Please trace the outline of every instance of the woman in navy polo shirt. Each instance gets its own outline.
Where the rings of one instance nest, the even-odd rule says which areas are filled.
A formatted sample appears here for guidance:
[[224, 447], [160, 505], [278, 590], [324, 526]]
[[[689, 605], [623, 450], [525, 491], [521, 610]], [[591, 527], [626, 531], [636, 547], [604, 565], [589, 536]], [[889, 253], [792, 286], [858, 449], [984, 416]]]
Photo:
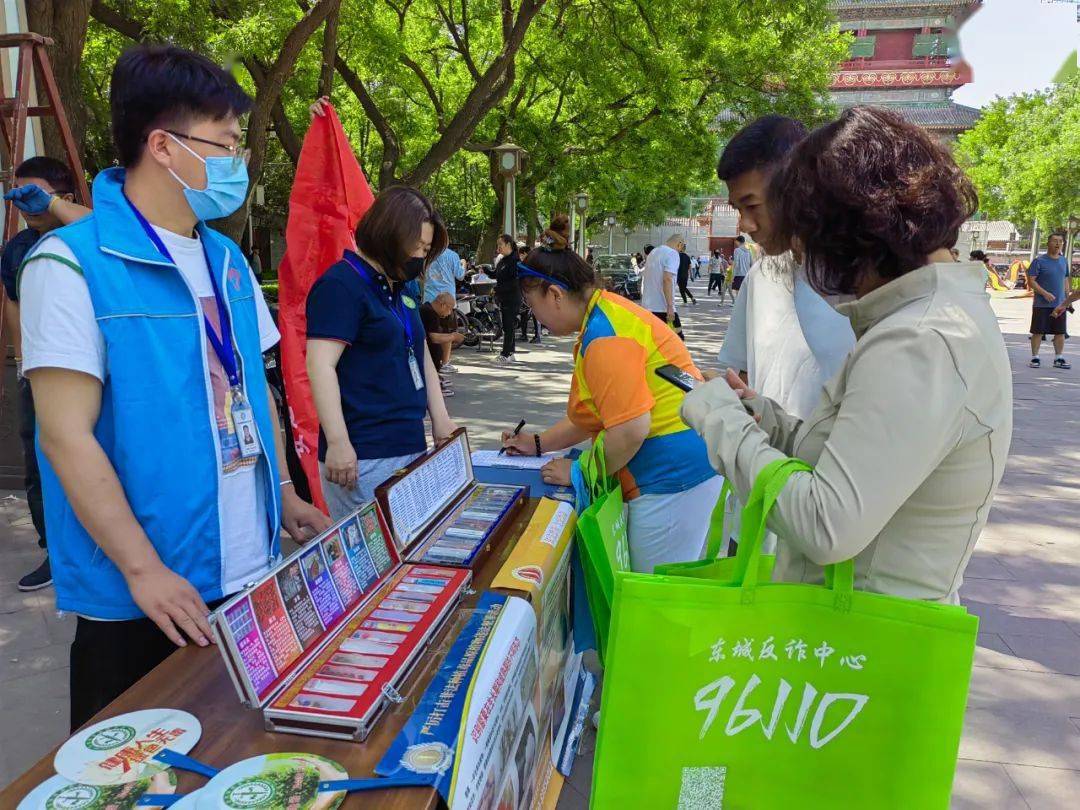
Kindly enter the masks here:
[[358, 225], [356, 233], [357, 252], [346, 250], [342, 260], [330, 267], [312, 287], [307, 302], [307, 369], [320, 422], [319, 459], [325, 482], [323, 490], [332, 518], [336, 521], [374, 497], [374, 488], [427, 449], [423, 418], [430, 413], [436, 443], [457, 429], [447, 412], [437, 374], [428, 351], [417, 302], [401, 289], [424, 271], [429, 256], [437, 256], [446, 247], [448, 237], [443, 222], [426, 197], [413, 188], [398, 186], [382, 191]]

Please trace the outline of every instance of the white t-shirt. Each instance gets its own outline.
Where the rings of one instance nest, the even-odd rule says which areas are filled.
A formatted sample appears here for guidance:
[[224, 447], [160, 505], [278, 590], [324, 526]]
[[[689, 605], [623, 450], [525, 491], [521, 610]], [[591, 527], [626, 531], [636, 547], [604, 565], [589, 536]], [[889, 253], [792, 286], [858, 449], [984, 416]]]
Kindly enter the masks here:
[[720, 365], [747, 372], [749, 388], [776, 402], [787, 412], [801, 419], [807, 419], [819, 401], [824, 383], [838, 372], [854, 345], [855, 338], [849, 322], [809, 286], [789, 253], [775, 257], [766, 256], [754, 264], [737, 298], [719, 356]]
[[679, 253], [671, 247], [666, 245], [661, 245], [654, 248], [646, 258], [641, 280], [641, 287], [642, 293], [641, 304], [644, 309], [654, 313], [667, 311], [667, 301], [664, 295], [663, 280], [666, 273], [672, 277], [673, 301], [677, 273], [679, 266]]
[[[83, 276], [58, 260], [44, 259], [28, 264], [19, 283], [24, 373], [45, 366], [84, 372], [104, 382], [107, 371], [105, 341], [96, 320], [87, 284]], [[206, 347], [215, 407], [215, 424], [222, 449], [222, 472], [220, 527], [222, 542], [222, 578], [224, 594], [234, 593], [268, 569], [270, 541], [265, 512], [265, 487], [255, 459], [241, 460], [229, 409], [226, 405], [228, 382], [218, 357], [207, 340]], [[201, 309], [219, 331], [218, 314], [204, 252], [198, 238], [190, 238], [153, 226], [175, 261], [179, 271], [200, 301]], [[265, 353], [281, 338], [253, 276], [261, 349]], [[75, 256], [60, 238], [54, 235], [42, 239], [31, 254], [50, 253], [76, 263]], [[262, 375], [253, 373], [247, 387], [249, 397], [266, 396]], [[273, 447], [262, 449], [270, 455], [271, 463], [276, 463]]]

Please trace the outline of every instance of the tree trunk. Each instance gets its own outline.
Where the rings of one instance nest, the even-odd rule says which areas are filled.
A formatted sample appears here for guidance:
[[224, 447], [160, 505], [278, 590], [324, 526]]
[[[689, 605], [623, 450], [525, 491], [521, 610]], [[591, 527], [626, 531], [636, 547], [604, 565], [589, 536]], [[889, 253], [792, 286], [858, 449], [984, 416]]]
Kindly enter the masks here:
[[340, 6], [330, 13], [325, 24], [322, 47], [322, 62], [318, 90], [318, 96], [332, 97], [333, 85], [335, 70], [335, 56], [337, 51], [338, 31], [338, 23], [340, 12]]
[[[54, 39], [54, 44], [47, 51], [60, 96], [75, 143], [80, 144], [84, 141], [87, 115], [83, 100], [80, 70], [92, 0], [25, 0], [29, 31]], [[55, 119], [43, 117], [44, 153], [64, 161], [66, 155]], [[45, 103], [43, 88], [38, 82], [37, 86], [39, 103]], [[16, 163], [22, 156], [15, 156]]]
[[477, 255], [476, 260], [478, 264], [482, 263], [491, 264], [492, 258], [495, 254], [497, 245], [498, 238], [502, 231], [501, 225], [498, 221], [496, 217], [492, 217], [482, 231], [480, 240], [477, 250]]
[[247, 133], [247, 147], [251, 152], [248, 171], [251, 182], [246, 203], [232, 215], [215, 223], [215, 227], [236, 241], [240, 240], [248, 215], [252, 191], [260, 179], [266, 154], [268, 133], [275, 105], [279, 102], [286, 81], [292, 74], [303, 47], [329, 14], [340, 6], [340, 0], [320, 0], [311, 7], [288, 33], [274, 62], [266, 69], [265, 81], [258, 90], [249, 118]]
[[515, 20], [508, 2], [503, 4], [503, 48], [476, 81], [457, 112], [450, 120], [438, 139], [413, 169], [404, 176], [403, 181], [406, 185], [422, 186], [440, 166], [464, 146], [481, 121], [508, 93], [515, 80], [515, 62], [517, 53], [534, 18], [547, 0], [523, 0]]

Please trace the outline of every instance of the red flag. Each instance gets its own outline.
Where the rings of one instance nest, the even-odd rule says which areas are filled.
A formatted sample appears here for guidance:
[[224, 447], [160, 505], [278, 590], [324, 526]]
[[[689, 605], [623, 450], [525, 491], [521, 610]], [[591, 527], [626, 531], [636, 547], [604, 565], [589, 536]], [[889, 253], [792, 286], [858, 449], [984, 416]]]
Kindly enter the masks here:
[[345, 248], [355, 249], [354, 228], [373, 202], [373, 194], [352, 150], [335, 110], [325, 104], [326, 115], [315, 117], [305, 137], [290, 196], [286, 236], [286, 252], [279, 268], [279, 324], [282, 366], [295, 449], [306, 473], [315, 505], [325, 510], [317, 458], [319, 425], [306, 368], [306, 300], [311, 287], [324, 271], [341, 258]]

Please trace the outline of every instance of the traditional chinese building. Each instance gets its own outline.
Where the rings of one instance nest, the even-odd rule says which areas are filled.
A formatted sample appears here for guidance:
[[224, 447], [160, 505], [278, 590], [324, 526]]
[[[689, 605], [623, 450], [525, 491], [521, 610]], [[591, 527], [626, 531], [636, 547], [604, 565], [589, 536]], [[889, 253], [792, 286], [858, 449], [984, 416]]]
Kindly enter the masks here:
[[898, 109], [911, 121], [924, 127], [942, 139], [950, 140], [973, 125], [978, 116], [978, 110], [952, 101], [952, 92], [972, 80], [972, 70], [960, 55], [958, 32], [965, 21], [982, 6], [982, 0], [832, 0], [830, 5], [842, 29], [855, 35], [850, 58], [842, 63], [832, 82], [833, 99], [842, 107], [858, 104], [877, 104]]

